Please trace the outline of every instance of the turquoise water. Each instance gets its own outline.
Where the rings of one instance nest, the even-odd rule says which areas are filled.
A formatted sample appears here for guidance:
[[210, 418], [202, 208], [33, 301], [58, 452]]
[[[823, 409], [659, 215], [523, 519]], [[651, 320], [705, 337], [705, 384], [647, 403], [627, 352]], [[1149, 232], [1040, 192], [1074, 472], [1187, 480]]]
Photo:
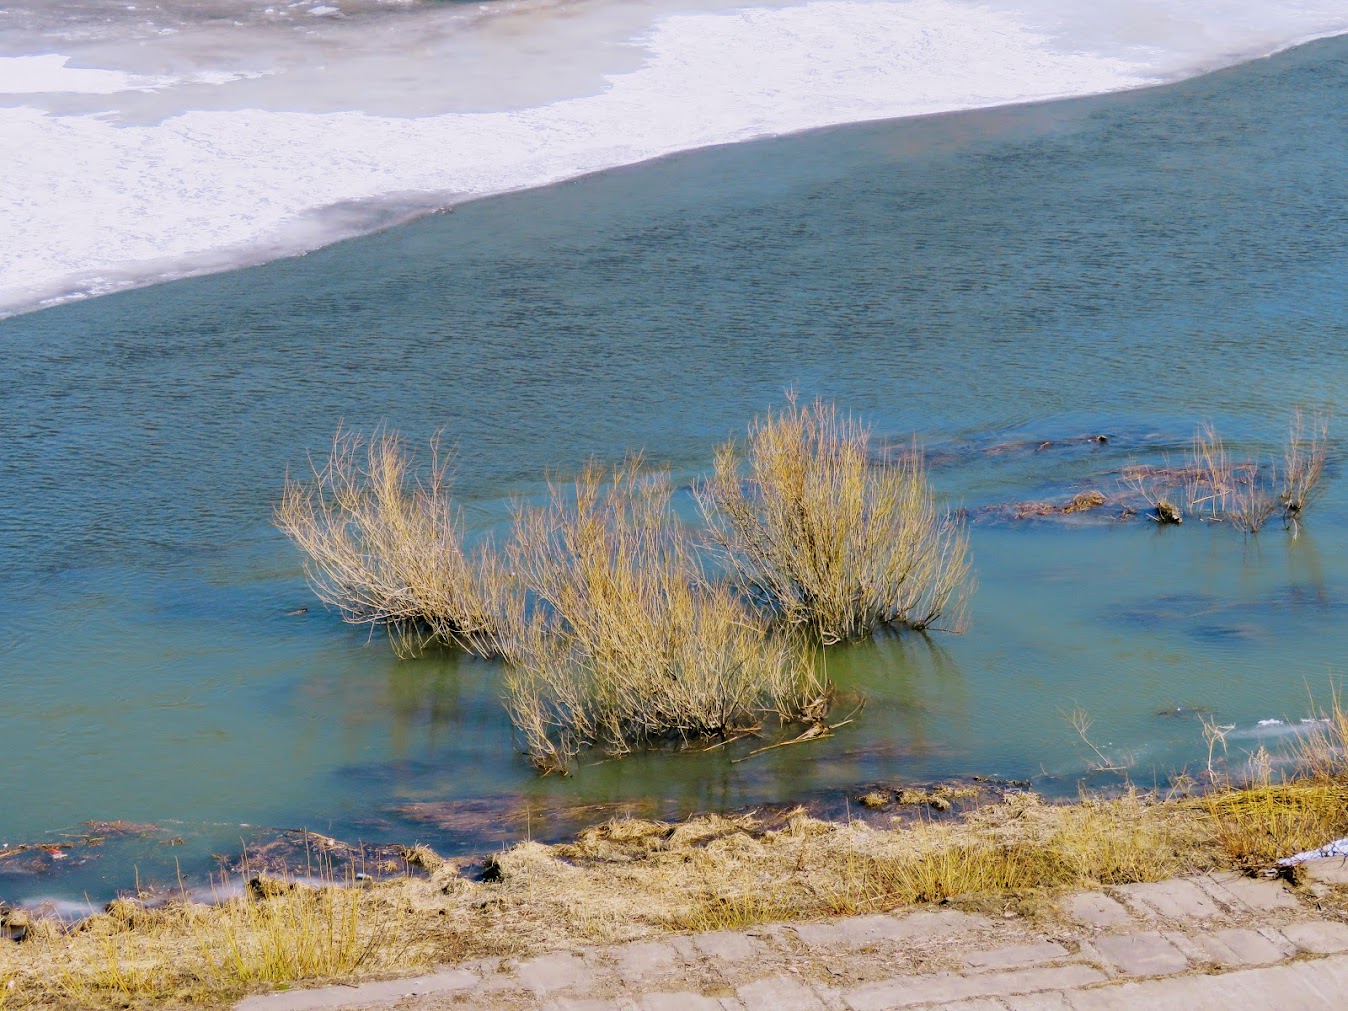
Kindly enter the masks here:
[[868, 700], [860, 719], [829, 740], [731, 763], [731, 753], [646, 755], [583, 769], [572, 779], [538, 779], [512, 746], [495, 665], [446, 655], [404, 663], [312, 602], [295, 552], [268, 523], [285, 474], [324, 446], [338, 422], [363, 430], [385, 420], [417, 439], [442, 426], [460, 445], [458, 475], [471, 526], [487, 527], [543, 477], [639, 446], [689, 480], [708, 467], [712, 447], [793, 386], [866, 414], [884, 439], [922, 438], [941, 494], [967, 509], [1096, 487], [1113, 492], [1118, 468], [1178, 453], [1205, 416], [1244, 450], [1273, 452], [1294, 405], [1334, 409], [1348, 371], [1343, 249], [1348, 248], [1348, 40], [1331, 40], [1184, 84], [1127, 95], [853, 127], [705, 151], [476, 204], [293, 260], [101, 298], [0, 322], [5, 371], [0, 410], [0, 843], [54, 839], [90, 818], [159, 822], [184, 845], [114, 852], [58, 875], [0, 875], [0, 897], [107, 895], [133, 878], [198, 874], [261, 827], [303, 826], [346, 837], [427, 841], [449, 850], [481, 850], [527, 834], [544, 837], [627, 804], [663, 815], [803, 798], [837, 806], [855, 786], [973, 774], [1032, 780], [1047, 792], [1073, 792], [1090, 759], [1066, 719], [1076, 705], [1094, 716], [1093, 738], [1148, 784], [1206, 756], [1197, 720], [1156, 712], [1203, 705], [1231, 725], [1231, 758], [1285, 732], [1258, 719], [1302, 716], [1341, 665], [1348, 511], [1336, 465], [1324, 500], [1295, 541], [1273, 526], [1256, 540], [1193, 524], [976, 522], [971, 529], [979, 584], [970, 632], [960, 637], [889, 636], [829, 654], [830, 675]]

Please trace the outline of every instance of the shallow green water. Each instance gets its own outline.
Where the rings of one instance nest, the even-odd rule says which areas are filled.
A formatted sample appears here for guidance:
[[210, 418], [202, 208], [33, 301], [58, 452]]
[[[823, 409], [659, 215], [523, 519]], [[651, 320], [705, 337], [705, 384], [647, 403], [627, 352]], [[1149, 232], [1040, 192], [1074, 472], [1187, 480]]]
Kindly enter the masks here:
[[1092, 485], [1112, 492], [1117, 468], [1178, 452], [1203, 416], [1248, 450], [1271, 452], [1294, 405], [1335, 408], [1348, 371], [1343, 249], [1348, 248], [1348, 41], [1335, 39], [1186, 84], [1129, 95], [858, 127], [708, 151], [486, 202], [287, 262], [118, 295], [0, 322], [6, 374], [0, 401], [0, 735], [0, 842], [35, 841], [93, 818], [162, 822], [184, 845], [120, 850], [58, 876], [0, 876], [0, 897], [105, 895], [132, 877], [197, 873], [263, 825], [473, 849], [574, 826], [569, 805], [635, 802], [663, 814], [805, 798], [836, 805], [858, 784], [981, 773], [1071, 793], [1089, 761], [1064, 715], [1079, 704], [1095, 717], [1094, 736], [1112, 754], [1132, 754], [1135, 780], [1160, 779], [1204, 754], [1198, 721], [1156, 710], [1204, 705], [1230, 724], [1232, 755], [1286, 731], [1258, 719], [1302, 716], [1341, 665], [1348, 511], [1336, 466], [1324, 502], [1294, 542], [1275, 527], [1249, 542], [1228, 530], [1129, 524], [974, 524], [975, 623], [964, 637], [893, 636], [829, 654], [830, 675], [869, 700], [860, 719], [830, 740], [732, 764], [728, 753], [641, 756], [588, 768], [569, 780], [536, 778], [511, 744], [494, 665], [446, 656], [405, 663], [313, 606], [293, 550], [268, 525], [284, 474], [326, 443], [338, 421], [365, 430], [384, 419], [418, 438], [443, 425], [461, 444], [459, 476], [473, 525], [493, 523], [510, 495], [537, 490], [539, 477], [640, 446], [690, 479], [708, 465], [712, 447], [792, 386], [865, 413], [885, 439], [925, 441], [941, 493], [969, 509]]

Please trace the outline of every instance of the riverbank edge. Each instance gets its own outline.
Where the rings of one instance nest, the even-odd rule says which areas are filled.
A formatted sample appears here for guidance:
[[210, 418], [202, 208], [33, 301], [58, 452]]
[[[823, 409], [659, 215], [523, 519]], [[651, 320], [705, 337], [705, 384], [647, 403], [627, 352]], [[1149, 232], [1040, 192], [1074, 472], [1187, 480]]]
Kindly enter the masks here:
[[319, 886], [290, 877], [254, 876], [240, 895], [215, 905], [175, 901], [154, 909], [132, 899], [117, 900], [70, 931], [38, 920], [26, 925], [23, 942], [0, 947], [0, 1008], [223, 1007], [245, 996], [295, 987], [396, 978], [477, 959], [523, 959], [583, 946], [620, 944], [776, 923], [878, 914], [920, 906], [1046, 923], [1056, 915], [1058, 897], [1080, 888], [1114, 887], [1218, 871], [1252, 874], [1270, 869], [1278, 858], [1348, 834], [1348, 777], [1321, 776], [1185, 796], [1131, 790], [1112, 798], [1085, 796], [1074, 803], [1052, 804], [1030, 792], [1013, 792], [951, 820], [920, 819], [892, 827], [812, 818], [802, 810], [772, 817], [704, 815], [673, 823], [624, 818], [593, 826], [564, 844], [521, 843], [479, 861], [444, 860], [426, 847], [405, 848], [404, 857], [419, 875], [381, 883], [325, 876], [321, 846], [311, 860]]

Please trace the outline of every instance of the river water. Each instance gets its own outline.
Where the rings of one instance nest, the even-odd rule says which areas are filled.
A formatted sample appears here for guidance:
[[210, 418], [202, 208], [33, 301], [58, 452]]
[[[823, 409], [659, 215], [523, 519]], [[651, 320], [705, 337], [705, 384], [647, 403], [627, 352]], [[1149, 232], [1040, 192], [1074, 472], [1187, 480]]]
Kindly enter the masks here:
[[1348, 643], [1344, 613], [1348, 513], [1334, 451], [1326, 496], [1294, 539], [1274, 523], [1255, 539], [1193, 523], [973, 521], [978, 588], [965, 636], [889, 635], [828, 654], [829, 675], [868, 701], [858, 720], [829, 739], [732, 763], [737, 754], [650, 754], [584, 768], [571, 779], [537, 778], [512, 744], [495, 664], [443, 655], [406, 662], [313, 604], [296, 553], [268, 522], [286, 473], [323, 448], [338, 423], [363, 430], [385, 421], [417, 440], [442, 427], [459, 443], [458, 478], [471, 528], [486, 529], [543, 478], [640, 447], [688, 481], [709, 467], [712, 448], [792, 387], [865, 414], [883, 440], [924, 442], [941, 496], [968, 510], [1095, 487], [1114, 495], [1119, 468], [1180, 455], [1196, 422], [1207, 417], [1244, 453], [1275, 453], [1294, 406], [1334, 411], [1348, 373], [1344, 249], [1348, 247], [1348, 39], [1331, 39], [1181, 83], [1124, 94], [852, 126], [697, 151], [461, 207], [293, 259], [76, 302], [0, 321], [6, 380], [0, 394], [0, 844], [55, 839], [91, 818], [160, 823], [183, 844], [107, 854], [60, 874], [0, 876], [0, 898], [105, 896], [133, 879], [198, 875], [260, 828], [302, 826], [338, 836], [422, 841], [465, 852], [575, 824], [574, 806], [630, 803], [660, 815], [844, 795], [863, 784], [986, 774], [1070, 795], [1093, 761], [1066, 718], [1078, 705], [1093, 716], [1092, 739], [1146, 785], [1207, 761], [1197, 718], [1163, 713], [1204, 706], [1231, 731], [1228, 758], [1281, 740], [1328, 690]]

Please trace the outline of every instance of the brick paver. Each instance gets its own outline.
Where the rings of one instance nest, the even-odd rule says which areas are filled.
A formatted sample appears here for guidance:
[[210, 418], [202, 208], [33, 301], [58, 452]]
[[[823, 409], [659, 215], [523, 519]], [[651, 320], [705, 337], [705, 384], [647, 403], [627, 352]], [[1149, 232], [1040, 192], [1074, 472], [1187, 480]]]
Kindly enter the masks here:
[[1059, 921], [978, 915], [953, 909], [919, 910], [670, 937], [602, 948], [549, 953], [517, 962], [481, 960], [413, 979], [254, 996], [238, 1005], [239, 1011], [724, 1011], [886, 1011], [903, 1008], [941, 1008], [945, 1011], [1166, 1011], [1348, 1008], [1348, 924], [1328, 918], [1319, 901], [1339, 884], [1327, 881], [1335, 869], [1307, 875], [1308, 887], [1291, 891], [1280, 882], [1215, 875], [1069, 895], [1059, 903]]
[[974, 969], [1003, 969], [1037, 964], [1066, 958], [1071, 953], [1063, 946], [1055, 942], [1041, 942], [1036, 944], [1013, 945], [988, 951], [977, 951], [964, 956], [965, 963]]
[[1131, 922], [1131, 917], [1127, 909], [1116, 900], [1100, 892], [1082, 892], [1069, 896], [1062, 904], [1068, 915], [1083, 925], [1101, 929], [1119, 926]]
[[1158, 916], [1170, 919], [1201, 919], [1220, 915], [1221, 911], [1211, 897], [1192, 880], [1182, 879], [1173, 879], [1168, 881], [1133, 884], [1120, 887], [1116, 891], [1123, 895], [1126, 901], [1131, 901], [1139, 913], [1147, 917]]

